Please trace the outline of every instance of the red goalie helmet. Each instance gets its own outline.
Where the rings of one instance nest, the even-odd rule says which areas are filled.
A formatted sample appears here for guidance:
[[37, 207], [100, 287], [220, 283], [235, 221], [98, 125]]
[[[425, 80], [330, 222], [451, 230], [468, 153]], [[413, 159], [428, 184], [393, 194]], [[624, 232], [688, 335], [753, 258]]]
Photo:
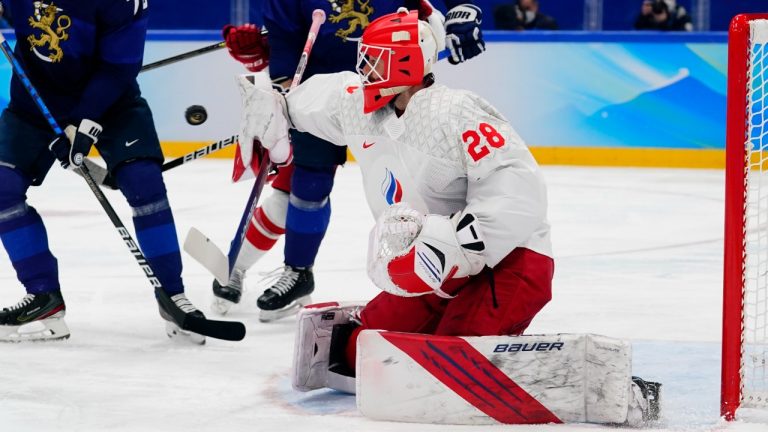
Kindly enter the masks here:
[[396, 13], [385, 15], [372, 22], [365, 30], [359, 43], [358, 51], [357, 72], [363, 84], [364, 104], [364, 113], [370, 113], [384, 106], [398, 94], [412, 86], [420, 84], [437, 59], [438, 46], [432, 29], [429, 24], [418, 19], [418, 12], [400, 8]]

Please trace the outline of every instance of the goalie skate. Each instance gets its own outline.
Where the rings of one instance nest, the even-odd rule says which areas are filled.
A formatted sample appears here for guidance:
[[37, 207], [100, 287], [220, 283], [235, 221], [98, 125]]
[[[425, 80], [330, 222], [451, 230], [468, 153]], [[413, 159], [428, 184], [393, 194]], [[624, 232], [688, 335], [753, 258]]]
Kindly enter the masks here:
[[[182, 329], [179, 324], [175, 322], [170, 313], [163, 308], [163, 304], [159, 301], [159, 311], [161, 316], [166, 322], [165, 326], [168, 337], [175, 340], [201, 345], [205, 343], [205, 336], [197, 333]], [[180, 293], [170, 297], [174, 304], [187, 314], [204, 318], [204, 314], [195, 308], [195, 306], [189, 301], [184, 293]]]
[[[632, 380], [633, 387], [637, 387], [642, 395], [642, 399], [640, 404], [642, 416], [639, 424], [644, 424], [650, 422], [659, 421], [661, 414], [661, 406], [660, 402], [661, 396], [661, 390], [662, 384], [657, 382], [646, 381], [639, 377], [633, 375]], [[631, 420], [628, 424], [632, 425]]]
[[49, 293], [37, 294], [26, 294], [18, 304], [7, 308], [3, 308], [0, 312], [0, 341], [11, 342], [56, 340], [69, 338], [70, 334], [69, 330], [64, 319], [66, 308], [60, 290]]
[[312, 303], [310, 294], [314, 291], [314, 280], [311, 268], [299, 268], [286, 265], [282, 270], [277, 281], [258, 298], [257, 305], [260, 310], [259, 317], [260, 322], [269, 322], [296, 314], [304, 306]]
[[227, 285], [222, 285], [215, 278], [212, 284], [212, 288], [214, 296], [211, 308], [214, 312], [222, 315], [226, 315], [232, 307], [240, 302], [242, 296], [243, 286], [244, 272], [235, 269]]

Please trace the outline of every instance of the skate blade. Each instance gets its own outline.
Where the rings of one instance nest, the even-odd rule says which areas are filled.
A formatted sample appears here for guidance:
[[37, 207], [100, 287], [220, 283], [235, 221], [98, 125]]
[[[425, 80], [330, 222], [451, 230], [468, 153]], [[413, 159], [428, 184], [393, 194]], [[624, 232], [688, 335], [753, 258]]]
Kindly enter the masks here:
[[273, 321], [297, 314], [303, 307], [312, 303], [311, 296], [307, 295], [299, 298], [284, 308], [276, 310], [259, 310], [259, 321], [264, 323]]
[[170, 339], [181, 342], [194, 344], [199, 345], [205, 344], [206, 340], [205, 336], [195, 333], [183, 330], [179, 326], [172, 322], [166, 320], [166, 333]]
[[213, 301], [211, 305], [211, 310], [215, 313], [221, 315], [225, 315], [237, 304], [233, 302], [219, 297], [214, 297]]
[[51, 317], [19, 326], [0, 326], [0, 342], [31, 342], [55, 340], [62, 340], [70, 337], [70, 332], [66, 323], [63, 318], [63, 313], [59, 312]]

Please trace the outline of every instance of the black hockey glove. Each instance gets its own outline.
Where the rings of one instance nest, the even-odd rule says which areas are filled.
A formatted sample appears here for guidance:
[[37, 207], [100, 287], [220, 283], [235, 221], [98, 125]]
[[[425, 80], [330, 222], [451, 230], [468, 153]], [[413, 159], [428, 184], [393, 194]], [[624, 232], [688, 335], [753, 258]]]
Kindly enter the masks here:
[[102, 131], [102, 127], [98, 123], [84, 118], [76, 129], [73, 125], [68, 125], [62, 134], [58, 135], [49, 145], [49, 150], [53, 152], [63, 168], [68, 169], [79, 168], [93, 145], [98, 142], [98, 138]]
[[451, 64], [457, 64], [472, 58], [485, 51], [485, 45], [480, 27], [482, 20], [482, 10], [473, 4], [461, 4], [449, 10], [446, 16], [445, 26], [446, 32], [446, 46], [449, 50], [450, 54], [448, 59]]

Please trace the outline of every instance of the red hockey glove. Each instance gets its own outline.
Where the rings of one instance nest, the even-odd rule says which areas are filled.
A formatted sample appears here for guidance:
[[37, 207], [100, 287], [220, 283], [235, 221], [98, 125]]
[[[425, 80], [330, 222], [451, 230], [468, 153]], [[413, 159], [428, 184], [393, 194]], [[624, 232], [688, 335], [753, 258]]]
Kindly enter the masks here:
[[418, 9], [419, 19], [423, 21], [427, 21], [429, 17], [433, 12], [433, 7], [431, 3], [427, 0], [420, 0], [419, 2]]
[[266, 36], [262, 35], [259, 27], [253, 24], [244, 24], [246, 25], [236, 26], [228, 25], [224, 27], [222, 32], [228, 51], [232, 57], [243, 64], [250, 72], [259, 72], [268, 66], [269, 50], [269, 44]]

